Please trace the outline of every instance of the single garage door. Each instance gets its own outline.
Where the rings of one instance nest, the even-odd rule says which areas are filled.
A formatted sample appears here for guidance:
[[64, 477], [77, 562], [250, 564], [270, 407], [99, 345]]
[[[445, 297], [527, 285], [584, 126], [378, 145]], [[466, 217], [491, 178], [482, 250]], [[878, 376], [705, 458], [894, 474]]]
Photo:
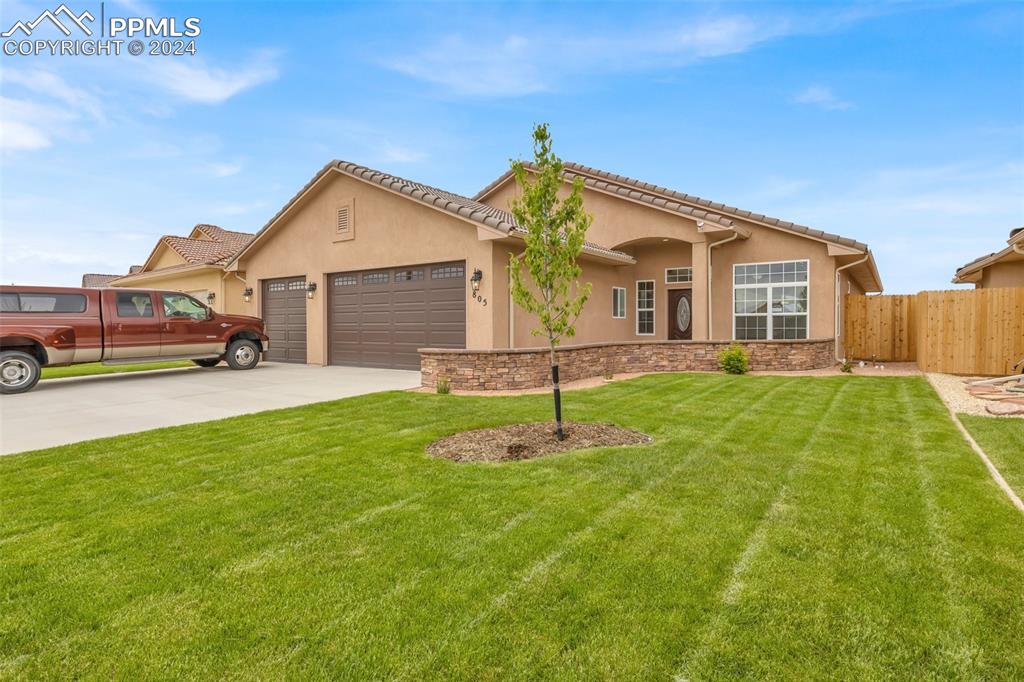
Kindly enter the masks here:
[[263, 284], [263, 317], [270, 342], [270, 348], [265, 359], [276, 361], [306, 363], [306, 284], [304, 276], [278, 279], [265, 280]]
[[329, 326], [329, 360], [331, 364], [419, 370], [420, 366], [418, 348], [465, 348], [466, 278], [464, 261], [354, 272], [337, 273], [328, 277], [330, 321]]

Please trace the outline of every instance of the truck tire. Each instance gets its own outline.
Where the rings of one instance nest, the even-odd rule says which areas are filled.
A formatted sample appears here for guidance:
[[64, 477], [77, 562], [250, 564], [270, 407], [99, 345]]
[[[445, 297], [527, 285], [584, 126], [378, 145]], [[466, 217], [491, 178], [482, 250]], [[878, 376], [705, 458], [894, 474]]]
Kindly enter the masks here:
[[252, 369], [258, 364], [260, 357], [260, 348], [254, 341], [246, 339], [238, 339], [228, 346], [226, 357], [227, 362], [231, 369], [238, 370]]
[[210, 368], [215, 366], [221, 362], [222, 358], [206, 358], [204, 359], [197, 359], [193, 360], [194, 364], [206, 368]]
[[41, 375], [41, 367], [39, 362], [33, 355], [20, 351], [2, 351], [0, 355], [0, 393], [5, 394], [23, 393], [33, 388], [39, 380]]

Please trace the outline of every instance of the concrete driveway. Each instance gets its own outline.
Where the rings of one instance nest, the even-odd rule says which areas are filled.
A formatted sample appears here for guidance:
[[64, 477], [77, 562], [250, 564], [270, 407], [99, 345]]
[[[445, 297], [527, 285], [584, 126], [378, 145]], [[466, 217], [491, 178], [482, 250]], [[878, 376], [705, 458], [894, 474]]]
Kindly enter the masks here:
[[233, 371], [223, 365], [210, 369], [190, 368], [41, 381], [33, 390], [25, 394], [0, 396], [0, 454], [8, 454], [97, 438], [203, 421], [389, 390], [414, 388], [420, 386], [420, 373], [414, 371], [345, 367], [319, 367], [278, 363], [262, 363], [253, 370]]

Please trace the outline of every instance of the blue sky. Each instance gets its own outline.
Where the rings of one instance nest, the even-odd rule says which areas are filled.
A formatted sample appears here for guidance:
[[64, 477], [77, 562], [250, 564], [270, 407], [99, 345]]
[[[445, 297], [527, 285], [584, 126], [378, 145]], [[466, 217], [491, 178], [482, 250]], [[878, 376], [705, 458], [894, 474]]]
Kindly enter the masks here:
[[[475, 4], [105, 3], [107, 15], [201, 17], [195, 57], [0, 57], [0, 222], [0, 281], [75, 285], [83, 272], [121, 272], [143, 261], [161, 234], [183, 234], [200, 221], [244, 231], [256, 231], [327, 161], [339, 157], [470, 196], [507, 168], [509, 158], [528, 155], [531, 124], [548, 121], [561, 157], [865, 241], [874, 250], [888, 293], [946, 288], [957, 265], [1003, 246], [1010, 228], [1024, 224], [1024, 4], [914, 4]], [[56, 6], [4, 0], [0, 7], [2, 28]], [[99, 3], [69, 2], [73, 10], [99, 12]]]

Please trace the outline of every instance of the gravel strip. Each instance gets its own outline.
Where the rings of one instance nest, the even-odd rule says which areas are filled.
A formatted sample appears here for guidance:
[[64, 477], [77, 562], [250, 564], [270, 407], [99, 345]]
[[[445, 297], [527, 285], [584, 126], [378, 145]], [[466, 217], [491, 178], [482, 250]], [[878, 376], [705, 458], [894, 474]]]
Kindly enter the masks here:
[[[942, 399], [953, 412], [988, 417], [997, 417], [986, 410], [986, 406], [991, 405], [992, 401], [984, 400], [971, 395], [966, 391], [967, 381], [991, 377], [966, 377], [937, 373], [930, 373], [926, 375]], [[998, 415], [1002, 417], [1022, 419], [1024, 415]]]

